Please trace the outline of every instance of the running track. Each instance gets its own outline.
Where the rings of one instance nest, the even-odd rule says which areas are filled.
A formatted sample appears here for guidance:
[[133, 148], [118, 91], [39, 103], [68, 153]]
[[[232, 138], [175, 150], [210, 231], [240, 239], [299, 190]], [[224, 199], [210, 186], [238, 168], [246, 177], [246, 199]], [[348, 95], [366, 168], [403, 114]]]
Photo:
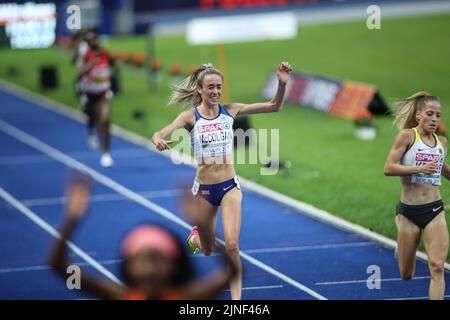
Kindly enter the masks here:
[[[67, 289], [66, 284], [46, 266], [45, 259], [49, 246], [62, 219], [64, 200], [64, 188], [70, 173], [74, 169], [89, 173], [93, 179], [92, 198], [89, 213], [75, 233], [71, 246], [71, 260], [100, 277], [108, 277], [114, 281], [120, 281], [119, 243], [125, 231], [140, 222], [158, 223], [170, 227], [182, 240], [187, 236], [189, 227], [179, 209], [180, 183], [193, 180], [196, 171], [190, 166], [173, 164], [170, 159], [130, 139], [129, 135], [116, 133], [112, 139], [112, 153], [116, 165], [106, 170], [99, 165], [99, 152], [88, 149], [83, 124], [62, 112], [54, 112], [50, 103], [2, 84], [0, 90], [0, 299], [86, 299], [90, 297], [76, 290]], [[426, 299], [428, 290], [429, 274], [426, 263], [418, 259], [415, 278], [408, 282], [400, 280], [392, 247], [356, 233], [352, 233], [306, 214], [288, 205], [248, 188], [244, 184], [243, 221], [240, 242], [244, 267], [243, 299]], [[218, 263], [217, 257], [207, 257], [199, 254], [191, 258], [199, 274], [209, 273]], [[372, 265], [379, 266], [381, 273], [381, 289], [369, 289], [366, 282], [369, 276], [366, 269]], [[450, 297], [450, 280], [446, 271], [446, 298]], [[223, 240], [221, 222], [218, 218], [218, 236]], [[225, 291], [217, 298], [229, 300], [229, 292]]]

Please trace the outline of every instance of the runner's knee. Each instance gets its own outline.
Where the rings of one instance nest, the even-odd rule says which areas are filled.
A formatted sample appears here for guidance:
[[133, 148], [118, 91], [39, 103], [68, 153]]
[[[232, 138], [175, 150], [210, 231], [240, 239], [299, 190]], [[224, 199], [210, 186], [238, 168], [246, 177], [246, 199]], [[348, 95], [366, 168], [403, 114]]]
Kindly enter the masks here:
[[228, 254], [231, 255], [235, 254], [233, 255], [239, 254], [239, 248], [238, 241], [227, 241], [225, 244], [225, 248]]
[[412, 279], [413, 275], [412, 271], [408, 271], [410, 270], [406, 271], [400, 271], [401, 279], [407, 281]]
[[429, 266], [430, 272], [432, 277], [439, 277], [443, 275], [444, 271], [444, 260], [438, 259], [429, 259]]
[[413, 278], [414, 268], [406, 267], [401, 267], [400, 265], [400, 273], [401, 279], [407, 281], [412, 279]]

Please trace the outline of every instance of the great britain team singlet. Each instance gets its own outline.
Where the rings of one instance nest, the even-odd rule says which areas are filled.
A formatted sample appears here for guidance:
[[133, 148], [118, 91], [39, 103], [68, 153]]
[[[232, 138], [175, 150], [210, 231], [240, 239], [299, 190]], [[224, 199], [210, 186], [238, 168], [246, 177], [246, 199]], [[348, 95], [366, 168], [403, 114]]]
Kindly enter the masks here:
[[233, 125], [234, 119], [223, 106], [219, 104], [219, 115], [213, 119], [206, 119], [202, 117], [198, 111], [197, 107], [195, 107], [195, 123], [190, 132], [191, 145], [194, 152], [195, 159], [220, 157], [232, 155], [233, 153]]

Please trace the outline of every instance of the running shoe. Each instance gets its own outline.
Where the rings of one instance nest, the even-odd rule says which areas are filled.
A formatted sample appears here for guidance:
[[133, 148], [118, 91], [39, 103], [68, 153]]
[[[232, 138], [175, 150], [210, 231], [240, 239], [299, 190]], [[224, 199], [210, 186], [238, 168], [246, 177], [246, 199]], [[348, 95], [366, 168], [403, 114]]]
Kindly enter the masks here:
[[186, 245], [188, 249], [191, 253], [192, 254], [196, 254], [198, 251], [199, 253], [199, 248], [195, 246], [193, 242], [192, 243], [192, 239], [194, 236], [198, 236], [198, 232], [197, 227], [193, 227], [193, 228], [190, 233], [187, 239], [186, 244]]
[[104, 153], [101, 158], [100, 162], [103, 167], [109, 167], [113, 166], [114, 162], [109, 153]]

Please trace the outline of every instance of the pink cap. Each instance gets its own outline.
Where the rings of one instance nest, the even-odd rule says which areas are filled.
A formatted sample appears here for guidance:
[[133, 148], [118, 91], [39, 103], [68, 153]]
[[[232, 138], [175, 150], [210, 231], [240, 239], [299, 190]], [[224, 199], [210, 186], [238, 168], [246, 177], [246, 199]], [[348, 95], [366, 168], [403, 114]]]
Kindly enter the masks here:
[[148, 225], [142, 225], [144, 226], [139, 226], [132, 230], [126, 237], [122, 243], [122, 253], [124, 257], [129, 257], [135, 254], [140, 250], [144, 248], [151, 248], [159, 251], [169, 257], [174, 258], [179, 255], [179, 250], [177, 242], [171, 234], [159, 227]]

